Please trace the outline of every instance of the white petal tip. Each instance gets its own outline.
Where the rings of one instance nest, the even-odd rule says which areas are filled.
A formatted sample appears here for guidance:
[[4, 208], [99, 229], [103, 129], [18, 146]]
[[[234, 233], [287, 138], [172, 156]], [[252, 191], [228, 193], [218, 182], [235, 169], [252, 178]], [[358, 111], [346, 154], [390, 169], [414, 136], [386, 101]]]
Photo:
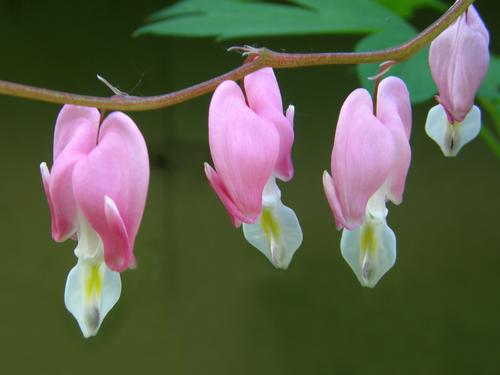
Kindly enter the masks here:
[[293, 210], [285, 206], [279, 201], [277, 205], [273, 207], [264, 207], [261, 215], [255, 224], [247, 224], [243, 223], [243, 229], [244, 235], [248, 242], [264, 254], [276, 269], [287, 270], [296, 251], [300, 246], [303, 239], [303, 235], [297, 218]]
[[331, 177], [329, 173], [325, 170], [324, 169], [322, 176], [323, 184], [325, 184], [331, 181]]
[[463, 146], [475, 138], [479, 134], [481, 126], [481, 114], [480, 109], [474, 105], [462, 122], [453, 124], [450, 124], [444, 108], [441, 104], [430, 109], [427, 118], [425, 128], [427, 135], [437, 143], [446, 157], [452, 157], [456, 156]]
[[114, 211], [118, 211], [116, 204], [112, 198], [106, 195], [104, 196], [105, 208], [111, 209]]
[[67, 310], [74, 316], [78, 323], [84, 337], [88, 338], [96, 335], [105, 317], [118, 300], [121, 293], [121, 285], [120, 274], [109, 270], [104, 263], [95, 263], [79, 260], [76, 266], [69, 272], [65, 288], [64, 300]]
[[394, 234], [384, 221], [376, 225], [365, 222], [361, 227], [351, 231], [344, 229], [341, 240], [341, 249], [342, 255], [353, 271], [363, 287], [374, 288], [383, 276], [392, 268], [395, 263], [396, 257], [396, 239]]
[[291, 124], [293, 127], [294, 122], [295, 108], [293, 105], [289, 105], [286, 111], [286, 113], [285, 115], [288, 120]]
[[50, 173], [47, 164], [44, 162], [43, 161], [40, 165], [40, 171], [43, 179], [45, 180], [49, 178], [50, 177]]

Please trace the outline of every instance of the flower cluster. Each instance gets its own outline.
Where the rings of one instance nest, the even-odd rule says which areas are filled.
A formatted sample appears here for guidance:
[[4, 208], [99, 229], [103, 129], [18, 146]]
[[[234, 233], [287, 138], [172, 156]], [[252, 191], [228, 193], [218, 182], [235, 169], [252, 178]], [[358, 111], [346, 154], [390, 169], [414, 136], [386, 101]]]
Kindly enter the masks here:
[[[75, 251], [78, 263], [68, 274], [64, 296], [66, 307], [76, 319], [85, 337], [95, 336], [106, 315], [118, 300], [121, 292], [120, 272], [135, 266], [133, 247], [145, 206], [149, 177], [149, 165], [146, 144], [136, 124], [124, 113], [114, 112], [106, 117], [95, 108], [67, 105], [61, 110], [55, 126], [52, 169], [42, 162], [40, 169], [52, 220], [52, 237], [57, 243], [72, 238], [78, 241]], [[227, 211], [233, 225], [242, 228], [247, 241], [265, 255], [275, 268], [287, 269], [303, 238], [301, 227], [294, 211], [283, 204], [277, 181], [289, 182], [294, 174], [291, 152], [294, 140], [294, 108], [291, 104], [284, 112], [280, 90], [272, 68], [264, 68], [245, 77], [241, 86], [232, 81], [225, 81], [215, 90], [209, 107], [208, 136], [213, 167], [205, 162], [205, 173], [211, 186]], [[331, 171], [323, 173], [323, 187], [338, 229], [343, 229], [340, 245], [341, 253], [363, 286], [374, 287], [396, 261], [396, 236], [387, 223], [387, 201], [401, 204], [411, 158], [410, 139], [412, 118], [409, 92], [401, 79], [395, 77], [379, 78], [373, 96], [365, 89], [355, 89], [343, 103], [337, 123], [331, 158]], [[462, 146], [476, 136], [480, 127], [480, 111], [474, 104], [474, 97], [489, 65], [488, 33], [474, 7], [470, 8], [432, 43], [430, 51], [430, 67], [439, 90], [438, 105], [430, 110], [425, 127], [427, 132], [439, 145], [446, 156], [455, 156]]]
[[149, 161], [145, 142], [135, 123], [126, 115], [118, 112], [112, 113], [101, 123], [98, 109], [65, 105], [60, 113], [55, 126], [53, 155], [54, 161], [50, 174], [45, 162], [40, 166], [44, 187], [52, 218], [52, 238], [59, 243], [70, 238], [78, 240], [75, 254], [78, 259], [77, 264], [68, 274], [64, 295], [65, 305], [77, 320], [84, 336], [88, 337], [96, 334], [105, 316], [118, 300], [121, 292], [120, 272], [136, 265], [133, 251], [134, 243], [144, 209], [149, 181]]
[[244, 93], [234, 81], [225, 81], [216, 90], [211, 101], [209, 113], [209, 143], [215, 170], [205, 163], [205, 172], [212, 187], [228, 211], [234, 226], [238, 227], [243, 223], [244, 237], [268, 258], [276, 268], [287, 269], [294, 253], [302, 242], [302, 232], [295, 212], [281, 203], [281, 193], [276, 183], [276, 178], [288, 182], [293, 176], [293, 167], [291, 157], [291, 150], [294, 138], [293, 128], [294, 106], [289, 106], [284, 116], [280, 91], [272, 69], [266, 68], [244, 77]]

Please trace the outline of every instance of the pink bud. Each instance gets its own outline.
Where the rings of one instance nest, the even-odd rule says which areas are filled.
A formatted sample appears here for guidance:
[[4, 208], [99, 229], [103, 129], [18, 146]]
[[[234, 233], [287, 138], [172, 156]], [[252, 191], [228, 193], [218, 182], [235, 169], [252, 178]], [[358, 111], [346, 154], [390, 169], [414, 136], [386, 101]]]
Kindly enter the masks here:
[[377, 111], [375, 116], [372, 98], [365, 89], [357, 89], [350, 94], [342, 106], [337, 125], [331, 161], [332, 178], [326, 171], [323, 178], [325, 192], [339, 229], [343, 227], [353, 230], [364, 222], [368, 200], [381, 188], [386, 198], [397, 204], [401, 202], [407, 172], [411, 156], [409, 141], [411, 126], [411, 109], [408, 91], [403, 81], [395, 77], [388, 77], [381, 82], [378, 90]]
[[286, 181], [293, 177], [293, 169], [291, 158], [291, 149], [293, 142], [293, 106], [287, 112], [287, 117], [283, 113], [281, 95], [272, 69], [266, 68], [249, 75], [244, 79], [245, 94], [234, 81], [224, 81], [215, 91], [211, 101], [209, 112], [209, 142], [211, 154], [215, 169], [205, 163], [205, 172], [212, 187], [227, 210], [235, 226], [239, 226], [242, 222], [250, 224], [255, 222], [261, 213], [263, 189], [271, 176], [275, 175]]
[[489, 34], [479, 15], [473, 6], [470, 6], [466, 12], [459, 17], [457, 21], [440, 34], [430, 45], [429, 62], [433, 78], [438, 88], [439, 94], [438, 100], [446, 110], [450, 124], [462, 122], [473, 106], [475, 96], [487, 71], [489, 62]]

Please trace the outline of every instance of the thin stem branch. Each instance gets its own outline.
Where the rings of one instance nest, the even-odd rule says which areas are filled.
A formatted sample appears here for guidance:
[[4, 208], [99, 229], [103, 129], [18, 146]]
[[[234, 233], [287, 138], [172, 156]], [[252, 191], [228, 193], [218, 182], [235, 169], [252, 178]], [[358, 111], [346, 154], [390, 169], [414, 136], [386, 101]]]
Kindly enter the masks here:
[[257, 56], [253, 61], [212, 79], [178, 91], [161, 95], [144, 97], [121, 95], [105, 97], [88, 96], [41, 88], [0, 80], [0, 94], [46, 102], [61, 104], [73, 104], [94, 107], [109, 110], [144, 111], [163, 108], [187, 101], [211, 92], [221, 83], [225, 80], [239, 80], [245, 76], [264, 67], [283, 68], [293, 68], [324, 65], [357, 64], [388, 61], [392, 60], [399, 62], [409, 59], [427, 45], [452, 23], [472, 4], [474, 0], [458, 0], [441, 17], [411, 40], [399, 46], [381, 50], [360, 53], [350, 52], [318, 53], [306, 54], [280, 53], [265, 48], [255, 49], [250, 47], [236, 48], [245, 54]]

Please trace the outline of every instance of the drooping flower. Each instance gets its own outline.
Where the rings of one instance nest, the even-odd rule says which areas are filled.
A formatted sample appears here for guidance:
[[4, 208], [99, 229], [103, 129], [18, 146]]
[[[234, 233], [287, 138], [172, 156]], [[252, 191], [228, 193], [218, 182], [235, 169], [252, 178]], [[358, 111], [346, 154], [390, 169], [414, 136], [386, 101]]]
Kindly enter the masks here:
[[276, 178], [288, 182], [293, 176], [293, 167], [291, 159], [291, 150], [294, 137], [293, 128], [294, 106], [289, 106], [284, 116], [280, 91], [275, 77], [271, 68], [265, 68], [246, 76], [244, 80], [244, 92], [234, 81], [225, 81], [215, 91], [211, 101], [209, 112], [209, 142], [211, 154], [215, 169], [205, 162], [205, 172], [213, 189], [226, 208], [235, 227], [239, 227], [243, 223], [244, 237], [258, 249], [278, 268], [287, 268], [295, 252], [302, 242], [302, 233], [295, 212], [281, 203], [281, 193], [276, 183]]
[[66, 307], [76, 319], [85, 337], [95, 336], [105, 316], [118, 300], [121, 292], [120, 272], [135, 266], [133, 247], [144, 209], [149, 179], [149, 164], [146, 144], [138, 128], [130, 118], [121, 112], [110, 113], [100, 125], [100, 112], [94, 108], [65, 105], [59, 114], [55, 127], [53, 153], [53, 164], [50, 174], [46, 163], [41, 163], [40, 168], [52, 219], [52, 236], [55, 241], [62, 242], [69, 238], [77, 239], [78, 243], [74, 253], [78, 259], [76, 266], [68, 273], [64, 297]]
[[341, 252], [363, 286], [374, 287], [383, 275], [394, 265], [396, 258], [396, 240], [393, 232], [386, 223], [387, 210], [385, 201], [390, 200], [396, 204], [402, 203], [405, 181], [411, 158], [409, 139], [411, 128], [411, 109], [408, 91], [403, 81], [395, 77], [389, 77], [381, 81], [378, 90], [376, 109], [370, 95], [365, 89], [357, 89], [350, 94], [342, 106], [337, 124], [331, 162], [332, 177], [325, 171], [323, 175], [324, 189], [338, 229], [344, 228], [341, 241]]
[[488, 69], [489, 59], [489, 34], [483, 22], [474, 7], [470, 6], [455, 22], [444, 31], [430, 44], [429, 61], [431, 72], [439, 92], [437, 99], [439, 104], [430, 110], [427, 119], [425, 128], [427, 133], [440, 147], [445, 156], [456, 156], [460, 149], [479, 134], [481, 123], [481, 114], [479, 108], [474, 105], [474, 98]]

